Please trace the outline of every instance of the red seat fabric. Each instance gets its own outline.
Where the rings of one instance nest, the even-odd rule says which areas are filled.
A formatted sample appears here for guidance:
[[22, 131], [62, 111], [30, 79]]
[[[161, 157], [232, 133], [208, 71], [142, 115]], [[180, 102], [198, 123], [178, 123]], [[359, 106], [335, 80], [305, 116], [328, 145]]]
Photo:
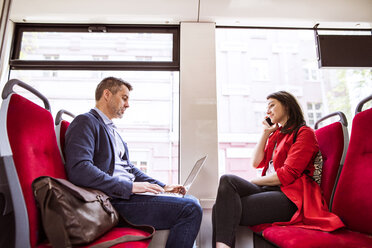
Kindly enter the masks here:
[[[149, 234], [143, 231], [130, 228], [113, 228], [113, 229], [102, 237], [98, 239], [89, 245], [94, 245], [110, 240], [120, 237], [123, 235], [137, 235], [148, 236]], [[119, 244], [111, 247], [115, 248], [146, 248], [149, 244], [151, 240], [144, 240], [146, 241], [138, 242], [130, 242]], [[38, 244], [37, 248], [51, 248], [51, 245], [48, 243]], [[88, 246], [78, 246], [81, 248], [86, 248], [90, 246]]]
[[[92, 243], [91, 245], [98, 244], [102, 242], [114, 239], [119, 237], [125, 234], [132, 235], [150, 236], [148, 235], [150, 234], [140, 230], [136, 230], [131, 228], [114, 228], [108, 233], [104, 236]], [[147, 241], [139, 242], [131, 242], [120, 244], [117, 245], [112, 247], [123, 248], [144, 248], [148, 246], [151, 240], [145, 240]]]
[[33, 180], [38, 177], [43, 175], [47, 175], [58, 178], [66, 178], [64, 167], [62, 163], [55, 136], [53, 118], [50, 112], [17, 94], [13, 94], [10, 99], [7, 116], [7, 128], [9, 141], [13, 156], [14, 163], [16, 167], [17, 172], [26, 205], [29, 220], [30, 230], [30, 242], [32, 247], [36, 246], [38, 231], [40, 226], [37, 207], [34, 198], [31, 185]]
[[344, 146], [348, 144], [344, 144], [344, 133], [341, 122], [336, 122], [319, 129], [315, 131], [321, 153], [323, 158], [323, 162], [321, 182], [320, 186], [327, 204], [329, 206], [330, 201], [332, 193], [336, 180], [340, 165], [341, 159], [343, 155]]
[[[17, 94], [11, 94], [7, 112], [7, 132], [10, 145], [12, 152], [14, 164], [17, 172], [26, 206], [28, 217], [30, 237], [30, 247], [51, 247], [46, 243], [40, 243], [38, 236], [41, 226], [39, 213], [34, 198], [31, 185], [34, 179], [40, 176], [50, 176], [58, 178], [66, 178], [64, 167], [56, 140], [53, 118], [50, 112]], [[91, 244], [95, 244], [128, 234], [148, 236], [149, 234], [139, 230], [128, 228], [115, 228]], [[136, 247], [140, 248], [148, 246], [150, 239], [144, 241], [130, 242], [113, 246], [116, 247], [123, 247], [127, 248]]]
[[64, 157], [65, 154], [64, 153], [65, 135], [65, 134], [70, 123], [68, 121], [64, 120], [62, 120], [60, 124], [60, 128], [59, 139], [60, 144], [59, 144], [61, 151]]
[[371, 129], [372, 125], [372, 109], [368, 109], [358, 114], [354, 117], [349, 146], [346, 157], [344, 167], [341, 173], [335, 193], [332, 210], [335, 214], [339, 215], [349, 229], [372, 235], [372, 199], [371, 195], [372, 183], [372, 133]]
[[299, 248], [297, 247], [306, 248], [312, 248], [319, 247], [330, 248], [334, 247], [341, 248], [363, 248], [372, 247], [372, 236], [366, 235], [356, 232], [350, 230], [344, 229], [337, 230], [333, 232], [325, 232], [314, 230], [299, 228], [288, 226], [273, 226], [265, 229], [263, 234], [264, 238], [268, 240], [273, 243], [279, 247], [284, 248]]

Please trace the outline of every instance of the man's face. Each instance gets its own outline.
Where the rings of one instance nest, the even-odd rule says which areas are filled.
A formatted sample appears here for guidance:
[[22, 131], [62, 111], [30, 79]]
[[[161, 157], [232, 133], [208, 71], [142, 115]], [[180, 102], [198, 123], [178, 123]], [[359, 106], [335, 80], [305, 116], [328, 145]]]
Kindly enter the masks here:
[[113, 94], [109, 91], [108, 90], [107, 107], [109, 116], [107, 116], [111, 119], [116, 118], [122, 118], [125, 111], [129, 106], [129, 91], [127, 87], [123, 85], [121, 85], [118, 92], [115, 94]]

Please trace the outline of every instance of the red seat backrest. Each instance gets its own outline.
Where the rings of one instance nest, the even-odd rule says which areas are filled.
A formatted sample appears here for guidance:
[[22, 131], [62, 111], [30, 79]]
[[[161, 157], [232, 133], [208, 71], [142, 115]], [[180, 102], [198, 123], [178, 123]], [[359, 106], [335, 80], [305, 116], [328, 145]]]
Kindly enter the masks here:
[[[337, 176], [339, 171], [341, 162], [344, 152], [344, 147], [347, 145], [344, 139], [345, 131], [341, 123], [339, 122], [335, 122], [319, 129], [315, 131], [319, 146], [323, 159], [322, 177], [320, 186], [323, 192], [324, 197], [329, 207], [329, 205], [331, 200], [332, 194], [336, 181]], [[347, 130], [346, 131], [346, 135], [348, 135]]]
[[65, 120], [63, 120], [60, 122], [59, 139], [59, 145], [62, 152], [63, 156], [65, 156], [64, 152], [65, 136], [67, 129], [70, 124], [71, 123]]
[[350, 140], [345, 161], [336, 189], [333, 204], [332, 211], [338, 215], [343, 220], [347, 227], [353, 230], [369, 234], [372, 234], [372, 199], [371, 195], [372, 183], [372, 133], [371, 129], [372, 125], [372, 109], [368, 109], [354, 116]]
[[62, 120], [61, 125], [60, 132], [60, 136], [61, 148], [64, 148], [65, 134], [67, 130], [67, 129], [70, 124], [68, 121], [64, 120]]
[[50, 176], [58, 178], [66, 178], [65, 171], [57, 144], [54, 128], [53, 118], [50, 112], [34, 103], [17, 94], [12, 94], [9, 103], [7, 115], [7, 132], [15, 166], [21, 186], [27, 210], [30, 229], [30, 236], [31, 248], [37, 244], [37, 237], [40, 226], [38, 219], [38, 213], [33, 194], [31, 185], [34, 179], [40, 176]]
[[75, 115], [63, 109], [60, 109], [56, 115], [55, 122], [55, 130], [57, 138], [57, 143], [59, 147], [63, 162], [65, 157], [64, 150], [65, 138], [65, 134], [70, 123], [62, 118], [62, 117], [64, 114], [70, 116], [71, 118], [75, 118]]

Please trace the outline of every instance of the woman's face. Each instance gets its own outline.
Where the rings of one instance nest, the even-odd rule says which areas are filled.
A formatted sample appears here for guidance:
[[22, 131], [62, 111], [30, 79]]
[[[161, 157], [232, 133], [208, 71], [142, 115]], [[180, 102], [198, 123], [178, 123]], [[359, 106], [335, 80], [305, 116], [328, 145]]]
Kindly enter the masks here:
[[282, 127], [283, 126], [284, 126], [288, 119], [288, 115], [285, 106], [281, 104], [281, 102], [273, 98], [269, 98], [268, 101], [267, 114], [270, 118], [273, 123], [280, 123]]

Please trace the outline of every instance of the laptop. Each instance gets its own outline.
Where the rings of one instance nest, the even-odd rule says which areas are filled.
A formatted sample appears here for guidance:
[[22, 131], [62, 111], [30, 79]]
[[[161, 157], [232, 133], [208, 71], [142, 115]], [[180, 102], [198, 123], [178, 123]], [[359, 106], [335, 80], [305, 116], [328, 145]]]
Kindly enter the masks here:
[[[199, 173], [205, 162], [207, 157], [207, 155], [206, 155], [198, 160], [197, 160], [188, 176], [183, 185], [185, 188], [187, 192], [195, 180], [195, 179]], [[134, 193], [138, 195], [143, 195], [162, 196], [168, 196], [179, 197], [183, 197], [184, 195], [177, 193], [166, 192], [156, 193], [146, 192], [144, 193]]]

